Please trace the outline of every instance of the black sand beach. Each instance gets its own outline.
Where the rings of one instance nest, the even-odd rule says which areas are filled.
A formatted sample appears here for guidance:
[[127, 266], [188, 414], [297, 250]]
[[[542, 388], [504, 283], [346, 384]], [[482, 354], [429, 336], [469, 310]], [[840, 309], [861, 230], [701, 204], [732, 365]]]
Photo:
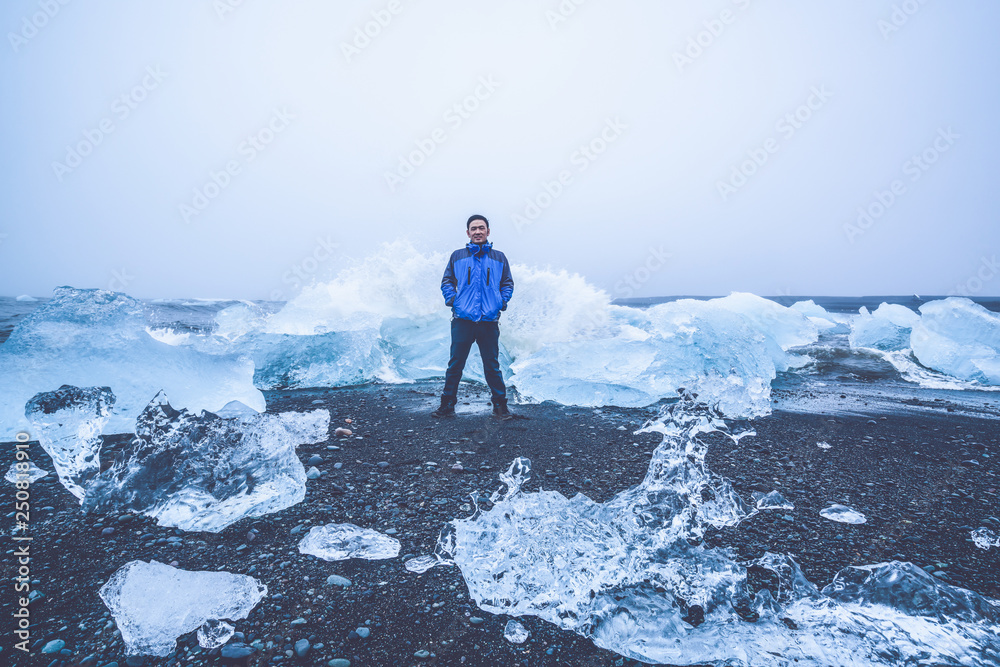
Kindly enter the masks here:
[[[268, 586], [268, 596], [247, 618], [234, 624], [246, 643], [262, 647], [247, 658], [232, 661], [198, 647], [194, 632], [182, 638], [174, 656], [127, 663], [152, 665], [281, 664], [326, 665], [333, 659], [347, 659], [354, 667], [384, 665], [567, 665], [620, 667], [637, 663], [596, 647], [588, 640], [531, 617], [518, 619], [532, 632], [528, 642], [514, 646], [502, 637], [507, 619], [481, 611], [470, 600], [459, 569], [438, 567], [418, 576], [403, 568], [406, 558], [430, 553], [445, 522], [471, 514], [471, 494], [484, 498], [499, 487], [498, 476], [518, 455], [532, 459], [533, 476], [526, 489], [551, 488], [571, 497], [579, 491], [600, 502], [641, 481], [659, 435], [631, 433], [657, 412], [655, 408], [594, 410], [548, 404], [511, 406], [523, 418], [500, 422], [490, 416], [486, 388], [463, 386], [457, 417], [438, 421], [430, 416], [439, 386], [434, 383], [266, 393], [269, 412], [330, 409], [330, 441], [298, 448], [303, 463], [318, 454], [323, 477], [309, 482], [305, 501], [280, 513], [244, 520], [216, 535], [160, 528], [147, 517], [84, 515], [53, 473], [32, 485], [31, 576], [44, 598], [32, 603], [31, 655], [16, 651], [11, 616], [16, 599], [11, 587], [0, 601], [6, 629], [0, 663], [22, 665], [126, 665], [124, 646], [97, 591], [115, 571], [130, 560], [157, 560], [189, 570], [223, 570], [255, 576]], [[777, 489], [796, 506], [794, 511], [764, 512], [735, 527], [707, 535], [708, 544], [733, 547], [742, 559], [757, 558], [766, 551], [791, 553], [810, 580], [822, 588], [842, 567], [893, 560], [911, 561], [929, 569], [946, 582], [1000, 599], [1000, 551], [975, 548], [968, 534], [980, 525], [1000, 530], [1000, 422], [941, 411], [934, 414], [819, 415], [777, 411], [750, 424], [758, 434], [738, 442], [710, 436], [708, 468], [731, 479], [742, 498]], [[403, 546], [399, 559], [329, 562], [298, 553], [297, 544], [309, 527], [329, 523], [350, 523], [382, 531], [394, 529]], [[868, 516], [864, 525], [839, 524], [818, 516], [831, 503], [848, 504]], [[3, 558], [4, 578], [11, 582], [17, 569], [12, 547]], [[51, 462], [36, 442], [30, 446], [32, 460], [51, 472]], [[63, 640], [69, 655], [39, 653], [51, 640]], [[294, 656], [294, 645], [304, 638], [311, 644], [305, 657]], [[328, 585], [330, 574], [348, 578], [351, 586]], [[122, 436], [106, 439], [105, 463]], [[332, 436], [339, 425], [354, 430], [349, 438]], [[13, 486], [7, 485], [12, 510]]]

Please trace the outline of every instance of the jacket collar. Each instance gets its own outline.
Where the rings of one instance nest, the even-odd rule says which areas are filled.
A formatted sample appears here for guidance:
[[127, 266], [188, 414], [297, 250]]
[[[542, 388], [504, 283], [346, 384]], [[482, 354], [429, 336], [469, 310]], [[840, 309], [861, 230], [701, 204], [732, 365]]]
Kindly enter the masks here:
[[493, 244], [490, 242], [481, 245], [470, 242], [465, 247], [475, 256], [485, 255], [487, 253], [492, 249]]

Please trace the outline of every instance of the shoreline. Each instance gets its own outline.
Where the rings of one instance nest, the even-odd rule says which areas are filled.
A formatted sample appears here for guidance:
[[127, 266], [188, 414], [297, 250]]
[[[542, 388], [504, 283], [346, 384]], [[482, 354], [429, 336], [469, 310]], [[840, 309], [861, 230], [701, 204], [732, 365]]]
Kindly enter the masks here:
[[[180, 639], [178, 659], [145, 659], [145, 665], [282, 664], [326, 665], [330, 659], [345, 658], [353, 665], [636, 665], [535, 617], [518, 619], [532, 634], [524, 645], [509, 644], [502, 636], [508, 618], [481, 611], [470, 600], [458, 568], [440, 566], [418, 576], [403, 569], [405, 559], [431, 553], [446, 521], [471, 514], [471, 494], [487, 496], [501, 485], [497, 478], [518, 455], [532, 459], [533, 475], [525, 490], [544, 488], [570, 496], [580, 492], [601, 503], [642, 480], [659, 435], [632, 433], [657, 412], [655, 408], [578, 408], [548, 403], [512, 406], [512, 411], [527, 418], [502, 422], [491, 417], [486, 387], [463, 383], [456, 418], [432, 419], [440, 381], [405, 384], [265, 392], [269, 412], [331, 410], [330, 440], [297, 448], [301, 461], [320, 455], [323, 478], [307, 482], [305, 501], [282, 512], [241, 521], [219, 533], [190, 533], [158, 526], [146, 516], [85, 515], [51, 472], [51, 462], [35, 442], [29, 447], [32, 459], [51, 474], [32, 485], [33, 576], [46, 597], [31, 606], [34, 623], [30, 643], [42, 642], [22, 664], [48, 665], [56, 656], [37, 654], [46, 641], [61, 639], [72, 652], [65, 666], [95, 654], [97, 664], [126, 664], [122, 642], [106, 624], [110, 616], [96, 592], [114, 571], [131, 560], [157, 560], [189, 570], [223, 570], [255, 576], [268, 586], [268, 595], [247, 619], [233, 623], [249, 642], [259, 638], [266, 647], [245, 661], [222, 661], [217, 651], [199, 650], [193, 632]], [[808, 579], [821, 588], [844, 566], [904, 559], [937, 571], [944, 582], [1000, 599], [1000, 550], [983, 551], [972, 544], [969, 531], [982, 525], [1000, 530], [1000, 436], [995, 421], [956, 413], [821, 415], [779, 410], [748, 423], [758, 434], [739, 441], [708, 437], [707, 468], [731, 480], [737, 492], [749, 504], [752, 492], [778, 490], [796, 506], [793, 512], [764, 512], [732, 528], [707, 533], [706, 545], [731, 547], [743, 562], [768, 551], [792, 554]], [[393, 528], [402, 544], [399, 559], [326, 562], [297, 552], [297, 544], [309, 527], [329, 523], [350, 523], [384, 532]], [[818, 511], [834, 502], [850, 505], [869, 517], [864, 525], [845, 525], [820, 518]], [[302, 638], [313, 646], [305, 659], [283, 657]], [[13, 592], [0, 599], [0, 612], [9, 618], [15, 602]], [[335, 438], [331, 432], [351, 418], [352, 437]], [[347, 588], [325, 584], [333, 573], [352, 580]], [[110, 436], [102, 461], [123, 437]], [[9, 576], [14, 566], [10, 553], [3, 564]], [[0, 656], [14, 655], [12, 642], [7, 642]], [[371, 629], [366, 639], [353, 632], [361, 626]]]

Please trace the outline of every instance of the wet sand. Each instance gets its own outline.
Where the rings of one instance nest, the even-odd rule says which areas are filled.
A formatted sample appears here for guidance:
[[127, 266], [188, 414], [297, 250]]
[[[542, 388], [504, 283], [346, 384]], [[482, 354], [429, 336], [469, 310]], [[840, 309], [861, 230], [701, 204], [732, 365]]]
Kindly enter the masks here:
[[[244, 620], [233, 623], [248, 643], [260, 639], [265, 648], [236, 663], [199, 648], [193, 633], [182, 638], [174, 657], [144, 660], [146, 665], [285, 664], [325, 665], [333, 658], [349, 659], [352, 665], [540, 665], [619, 666], [636, 664], [533, 617], [519, 619], [532, 633], [525, 645], [512, 645], [502, 637], [507, 618], [483, 612], [473, 605], [458, 568], [438, 567], [418, 576], [403, 568], [406, 558], [431, 553], [444, 523], [471, 514], [471, 495], [487, 496], [499, 487], [498, 476], [518, 456], [530, 457], [534, 472], [526, 490], [549, 489], [603, 501], [642, 480], [659, 435], [634, 433], [657, 409], [572, 408], [551, 404], [511, 406], [523, 418], [500, 422], [490, 416], [486, 388], [463, 385], [457, 417], [441, 420], [431, 417], [440, 383], [265, 393], [270, 412], [328, 408], [331, 414], [331, 440], [298, 448], [303, 463], [319, 454], [324, 477], [307, 483], [306, 501], [279, 513], [242, 521], [218, 534], [190, 533], [159, 527], [145, 517], [85, 515], [52, 474], [32, 485], [32, 577], [46, 597], [31, 605], [33, 655], [15, 653], [11, 615], [16, 599], [10, 587], [0, 601], [6, 628], [0, 662], [29, 665], [125, 663], [124, 647], [97, 592], [115, 570], [133, 559], [171, 561], [188, 570], [224, 570], [256, 576], [268, 586], [269, 596]], [[732, 528], [708, 534], [708, 544], [733, 547], [741, 559], [757, 558], [766, 551], [791, 553], [811, 581], [822, 588], [842, 567], [898, 559], [934, 568], [946, 582], [1000, 599], [1000, 549], [976, 549], [968, 534], [980, 525], [1000, 530], [1000, 422], [956, 414], [883, 414], [835, 416], [779, 412], [749, 423], [758, 433], [735, 444], [721, 436], [709, 435], [708, 467], [732, 480], [742, 498], [777, 489], [796, 506], [794, 511], [764, 512]], [[346, 522], [382, 531], [394, 528], [403, 548], [393, 560], [325, 562], [299, 553], [296, 546], [309, 526]], [[865, 525], [846, 525], [820, 518], [819, 511], [833, 503], [847, 504], [868, 516]], [[64, 640], [72, 656], [40, 655], [41, 646], [54, 639]], [[305, 659], [285, 655], [300, 638], [313, 644]], [[53, 470], [47, 455], [32, 442], [31, 458], [45, 470]], [[4, 558], [4, 577], [14, 578], [16, 567], [11, 547]], [[352, 580], [348, 588], [325, 583], [332, 573]], [[351, 437], [332, 436], [351, 419]], [[122, 437], [109, 437], [106, 460]], [[371, 629], [366, 639], [353, 632], [361, 626]], [[177, 545], [162, 542], [176, 534], [184, 539]], [[13, 510], [13, 486], [6, 486]]]

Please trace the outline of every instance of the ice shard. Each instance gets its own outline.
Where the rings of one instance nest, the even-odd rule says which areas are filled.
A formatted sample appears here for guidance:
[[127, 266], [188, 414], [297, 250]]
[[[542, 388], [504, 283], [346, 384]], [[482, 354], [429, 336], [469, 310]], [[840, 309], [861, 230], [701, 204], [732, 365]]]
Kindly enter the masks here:
[[135, 559], [117, 570], [101, 588], [99, 594], [115, 620], [129, 655], [167, 656], [176, 648], [176, 638], [209, 624], [209, 631], [199, 630], [199, 640], [204, 636], [209, 643], [216, 642], [232, 628], [228, 623], [218, 623], [222, 619], [237, 620], [246, 618], [267, 593], [267, 588], [253, 577], [225, 572], [186, 571], [155, 561], [146, 562]]
[[163, 388], [179, 406], [192, 410], [217, 410], [231, 400], [238, 400], [262, 412], [265, 407], [263, 396], [253, 385], [253, 361], [235, 354], [207, 354], [190, 346], [173, 346], [154, 339], [147, 331], [147, 320], [143, 303], [122, 293], [97, 289], [77, 289], [61, 287], [55, 290], [54, 296], [20, 320], [0, 349], [0, 439], [13, 440], [17, 431], [28, 426], [24, 416], [24, 405], [37, 393], [51, 391], [63, 385], [82, 387], [109, 386], [117, 398], [104, 433], [129, 433], [137, 416], [152, 397]]
[[395, 558], [399, 555], [400, 543], [396, 539], [373, 530], [363, 528], [350, 524], [331, 524], [323, 526], [314, 526], [299, 543], [298, 548], [301, 553], [315, 556], [327, 561], [344, 560], [354, 558], [371, 560]]
[[992, 547], [1000, 547], [1000, 538], [995, 531], [982, 527], [972, 531], [971, 536], [974, 543], [978, 548], [988, 550]]
[[235, 635], [235, 627], [227, 622], [213, 618], [208, 620], [198, 629], [197, 634], [198, 642], [201, 647], [209, 649], [218, 648], [226, 644]]
[[228, 412], [237, 416], [224, 418], [209, 412], [192, 413], [184, 409], [175, 410], [161, 391], [146, 407], [135, 423], [135, 436], [112, 466], [88, 484], [83, 504], [84, 511], [114, 511], [131, 510], [152, 516], [160, 525], [180, 527], [184, 530], [218, 532], [241, 519], [276, 512], [296, 504], [304, 498], [306, 477], [304, 468], [295, 451], [297, 445], [327, 440], [330, 412], [321, 409], [306, 413], [260, 414], [230, 406]]
[[24, 413], [41, 446], [51, 458], [60, 482], [82, 503], [85, 491], [83, 487], [98, 474], [100, 467], [99, 455], [102, 444], [101, 434], [109, 418], [116, 399], [109, 387], [89, 387], [85, 388], [63, 385], [58, 390], [36, 394], [25, 404]]
[[783, 497], [778, 491], [772, 491], [766, 494], [761, 494], [759, 498], [756, 498], [756, 510], [794, 510], [794, 505]]
[[39, 467], [32, 461], [13, 462], [8, 470], [4, 478], [7, 482], [15, 483], [21, 479], [26, 479], [29, 483], [33, 483], [39, 479], [48, 475], [48, 472]]
[[518, 621], [512, 619], [508, 621], [505, 627], [504, 634], [505, 639], [510, 642], [516, 644], [523, 644], [530, 636], [530, 632]]
[[864, 524], [867, 520], [864, 514], [850, 507], [839, 504], [834, 504], [818, 512], [820, 516], [833, 521], [850, 524]]
[[515, 616], [532, 615], [592, 639], [596, 644], [631, 659], [654, 663], [771, 667], [839, 665], [844, 667], [953, 664], [974, 667], [995, 666], [1000, 658], [1000, 607], [975, 593], [947, 585], [909, 563], [887, 563], [842, 571], [823, 592], [806, 579], [792, 556], [772, 554], [741, 564], [729, 548], [707, 548], [701, 539], [708, 527], [735, 526], [749, 513], [727, 482], [705, 469], [703, 435], [716, 430], [736, 438], [715, 412], [687, 397], [644, 428], [664, 435], [643, 482], [600, 505], [579, 493], [571, 499], [551, 491], [525, 492], [524, 483], [531, 471], [525, 460], [516, 460], [504, 477], [507, 493], [497, 494], [492, 509], [449, 522], [442, 532], [434, 560], [447, 559], [459, 566], [473, 600], [485, 611]]

